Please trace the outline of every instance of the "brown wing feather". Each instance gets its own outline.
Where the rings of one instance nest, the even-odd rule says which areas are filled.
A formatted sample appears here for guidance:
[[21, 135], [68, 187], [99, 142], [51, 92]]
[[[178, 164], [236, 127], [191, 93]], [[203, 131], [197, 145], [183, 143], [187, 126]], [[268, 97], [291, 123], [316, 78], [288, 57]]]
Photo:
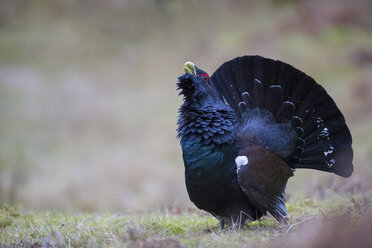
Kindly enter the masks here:
[[252, 203], [263, 212], [269, 211], [274, 217], [280, 221], [286, 215], [285, 202], [285, 188], [289, 177], [293, 176], [293, 173], [289, 166], [281, 159], [269, 150], [261, 146], [252, 144], [247, 146], [239, 151], [239, 156], [246, 156], [248, 159], [248, 164], [242, 166], [237, 170], [238, 182], [244, 192]]

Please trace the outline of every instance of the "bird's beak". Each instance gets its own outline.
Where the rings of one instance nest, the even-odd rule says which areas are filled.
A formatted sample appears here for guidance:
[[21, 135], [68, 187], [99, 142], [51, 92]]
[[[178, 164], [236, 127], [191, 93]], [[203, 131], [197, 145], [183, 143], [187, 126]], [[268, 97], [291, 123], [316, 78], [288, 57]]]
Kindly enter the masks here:
[[196, 76], [196, 69], [194, 63], [190, 62], [186, 62], [184, 65], [184, 70], [186, 74], [192, 74], [192, 75]]

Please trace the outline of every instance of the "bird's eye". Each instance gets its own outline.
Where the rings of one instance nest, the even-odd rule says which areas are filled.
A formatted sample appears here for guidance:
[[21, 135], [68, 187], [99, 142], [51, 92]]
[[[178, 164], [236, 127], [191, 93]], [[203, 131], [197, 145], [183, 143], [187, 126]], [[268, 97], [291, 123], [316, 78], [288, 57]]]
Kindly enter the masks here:
[[200, 74], [202, 79], [206, 82], [209, 83], [209, 75], [206, 73], [202, 73]]

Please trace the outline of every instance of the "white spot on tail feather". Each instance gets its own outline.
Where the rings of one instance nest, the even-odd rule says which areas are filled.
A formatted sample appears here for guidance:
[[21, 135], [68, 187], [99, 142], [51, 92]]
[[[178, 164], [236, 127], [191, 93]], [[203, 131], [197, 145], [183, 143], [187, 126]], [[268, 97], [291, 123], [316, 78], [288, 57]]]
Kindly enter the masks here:
[[316, 120], [317, 126], [317, 128], [319, 128], [323, 126], [324, 124], [322, 119], [318, 117]]
[[239, 171], [241, 166], [243, 165], [247, 165], [248, 164], [248, 160], [247, 156], [238, 156], [235, 158], [235, 162], [237, 167], [237, 174], [238, 172]]
[[331, 159], [328, 161], [326, 161], [327, 166], [330, 168], [333, 166], [336, 161], [334, 160], [336, 159]]
[[324, 155], [327, 156], [330, 154], [332, 154], [334, 150], [334, 147], [332, 146], [328, 146], [330, 147], [326, 150], [324, 150]]
[[322, 138], [326, 138], [328, 139], [330, 134], [328, 128], [325, 127], [320, 133], [318, 137], [316, 138], [318, 139]]

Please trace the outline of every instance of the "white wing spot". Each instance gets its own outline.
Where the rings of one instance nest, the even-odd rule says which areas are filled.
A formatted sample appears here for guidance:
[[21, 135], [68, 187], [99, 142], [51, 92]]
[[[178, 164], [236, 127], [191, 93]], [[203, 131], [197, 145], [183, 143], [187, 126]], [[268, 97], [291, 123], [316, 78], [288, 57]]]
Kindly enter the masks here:
[[247, 156], [238, 156], [235, 158], [235, 162], [237, 167], [237, 174], [239, 170], [242, 165], [246, 165], [248, 164], [248, 160]]

